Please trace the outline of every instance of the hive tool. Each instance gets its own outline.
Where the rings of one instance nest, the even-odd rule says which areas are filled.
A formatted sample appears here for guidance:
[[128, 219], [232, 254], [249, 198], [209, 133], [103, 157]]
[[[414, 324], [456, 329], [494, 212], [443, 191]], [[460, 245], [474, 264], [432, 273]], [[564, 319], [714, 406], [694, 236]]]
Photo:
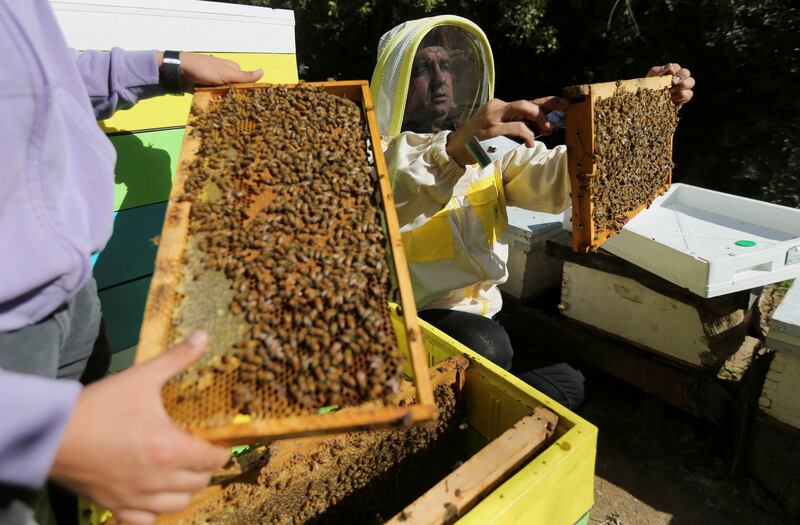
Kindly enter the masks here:
[[[466, 149], [479, 164], [484, 168], [508, 152], [523, 144], [523, 141], [517, 137], [511, 137], [502, 135], [481, 141], [474, 135], [466, 144]], [[565, 123], [565, 112], [561, 111], [553, 111], [547, 114], [547, 119], [551, 124], [553, 131], [563, 128]]]

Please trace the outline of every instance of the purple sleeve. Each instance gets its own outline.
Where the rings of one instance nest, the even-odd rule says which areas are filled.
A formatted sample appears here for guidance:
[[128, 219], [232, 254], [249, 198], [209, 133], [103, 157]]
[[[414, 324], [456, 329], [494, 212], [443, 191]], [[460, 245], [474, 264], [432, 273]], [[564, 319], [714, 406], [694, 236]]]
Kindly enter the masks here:
[[80, 382], [50, 379], [0, 370], [0, 483], [15, 485], [36, 489], [44, 485], [59, 446], [65, 427], [81, 389]]
[[125, 51], [119, 48], [113, 48], [110, 52], [92, 51], [73, 51], [75, 62], [89, 94], [96, 118], [100, 119], [109, 118], [116, 110], [131, 108], [138, 100], [164, 94], [165, 90], [159, 84], [159, 77], [155, 51]]

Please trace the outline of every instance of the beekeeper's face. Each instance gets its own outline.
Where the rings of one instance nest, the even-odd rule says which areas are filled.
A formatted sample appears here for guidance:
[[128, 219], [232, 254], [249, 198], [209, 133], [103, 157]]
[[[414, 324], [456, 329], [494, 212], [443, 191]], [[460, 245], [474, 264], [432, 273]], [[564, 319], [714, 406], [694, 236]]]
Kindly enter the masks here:
[[[404, 120], [412, 122], [423, 128], [440, 128], [446, 119], [453, 104], [453, 79], [450, 62], [450, 53], [446, 48], [439, 46], [429, 46], [418, 50], [413, 63]], [[425, 129], [419, 131], [431, 131]]]

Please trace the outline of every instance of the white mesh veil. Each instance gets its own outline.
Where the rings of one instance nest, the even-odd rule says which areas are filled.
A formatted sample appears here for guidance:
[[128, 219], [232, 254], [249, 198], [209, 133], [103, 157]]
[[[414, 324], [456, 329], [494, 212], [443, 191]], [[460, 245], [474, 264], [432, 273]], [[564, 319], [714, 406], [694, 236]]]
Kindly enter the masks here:
[[378, 48], [378, 60], [371, 83], [371, 88], [380, 134], [385, 137], [392, 137], [401, 131], [413, 60], [423, 38], [433, 30], [443, 33], [449, 49], [453, 78], [453, 105], [449, 121], [456, 127], [492, 96], [494, 79], [493, 60], [490, 47], [484, 34], [477, 25], [464, 18], [444, 15], [406, 22], [394, 28], [381, 37]]

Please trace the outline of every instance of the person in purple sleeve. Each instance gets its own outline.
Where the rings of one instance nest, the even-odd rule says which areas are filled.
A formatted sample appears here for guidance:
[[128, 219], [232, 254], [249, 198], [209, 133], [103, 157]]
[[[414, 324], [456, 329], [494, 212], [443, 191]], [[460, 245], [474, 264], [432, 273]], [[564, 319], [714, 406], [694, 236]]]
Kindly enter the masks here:
[[110, 116], [115, 110], [129, 108], [142, 98], [182, 91], [188, 84], [211, 85], [259, 80], [262, 71], [245, 72], [232, 62], [198, 54], [148, 51], [77, 52], [68, 48], [47, 0], [0, 0], [0, 241], [0, 524], [36, 524], [33, 509], [48, 478], [114, 512], [121, 520], [135, 524], [151, 523], [159, 513], [178, 511], [187, 505], [192, 493], [208, 485], [211, 471], [228, 461], [228, 450], [197, 440], [171, 424], [160, 400], [161, 384], [202, 355], [208, 337], [200, 332], [153, 360], [83, 387], [79, 381], [98, 333], [100, 308], [90, 263], [91, 254], [102, 250], [112, 231], [115, 150], [95, 121]]

